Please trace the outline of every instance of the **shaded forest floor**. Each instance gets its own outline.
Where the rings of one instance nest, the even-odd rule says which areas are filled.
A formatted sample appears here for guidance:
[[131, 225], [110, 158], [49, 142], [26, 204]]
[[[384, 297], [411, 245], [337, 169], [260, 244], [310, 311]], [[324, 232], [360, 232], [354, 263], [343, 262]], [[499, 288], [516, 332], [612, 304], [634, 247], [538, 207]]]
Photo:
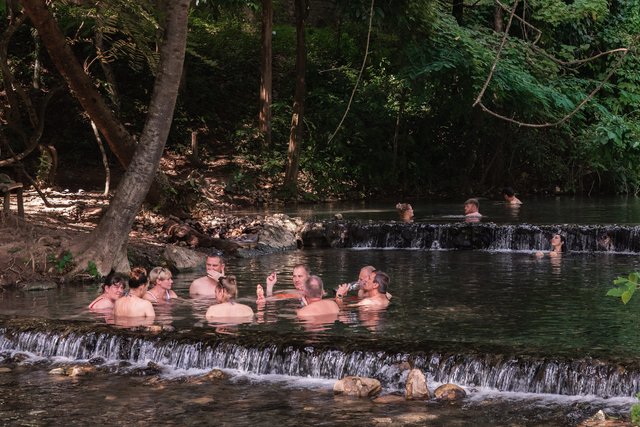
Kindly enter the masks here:
[[[11, 196], [11, 214], [7, 216], [0, 214], [0, 288], [11, 286], [21, 286], [26, 283], [60, 281], [73, 262], [65, 252], [74, 240], [85, 238], [95, 227], [108, 206], [109, 198], [103, 195], [105, 170], [95, 166], [82, 168], [76, 166], [60, 169], [54, 186], [41, 189], [46, 201], [31, 187], [27, 187], [24, 193], [25, 219], [17, 218], [15, 194]], [[227, 155], [221, 155], [195, 167], [185, 157], [169, 153], [162, 158], [161, 168], [169, 178], [174, 188], [172, 201], [169, 205], [174, 207], [158, 213], [145, 205], [139, 212], [130, 235], [130, 247], [139, 252], [159, 252], [165, 243], [173, 241], [165, 226], [168, 221], [181, 223], [210, 236], [224, 239], [237, 238], [253, 231], [259, 224], [246, 218], [237, 218], [225, 212], [229, 210], [264, 202], [271, 197], [272, 182], [261, 182], [252, 189], [230, 189], [230, 182], [238, 170], [250, 170], [252, 165]], [[115, 190], [122, 171], [117, 169], [111, 171], [111, 194]]]

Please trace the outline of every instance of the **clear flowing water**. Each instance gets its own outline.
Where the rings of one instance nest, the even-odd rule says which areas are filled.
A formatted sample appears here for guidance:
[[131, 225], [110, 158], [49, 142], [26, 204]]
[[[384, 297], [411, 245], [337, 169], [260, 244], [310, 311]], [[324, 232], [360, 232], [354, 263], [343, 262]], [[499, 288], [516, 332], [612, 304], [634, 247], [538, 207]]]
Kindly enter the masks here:
[[[308, 249], [249, 259], [228, 259], [226, 273], [238, 276], [241, 301], [259, 313], [252, 322], [234, 325], [207, 322], [203, 316], [211, 301], [188, 298], [189, 283], [204, 271], [184, 272], [175, 277], [174, 289], [182, 299], [158, 310], [157, 324], [170, 325], [176, 335], [252, 337], [268, 341], [303, 343], [303, 349], [235, 347], [226, 354], [222, 345], [206, 368], [221, 365], [232, 377], [214, 384], [195, 384], [183, 379], [203, 372], [196, 367], [202, 358], [198, 345], [184, 344], [188, 358], [166, 366], [159, 383], [116, 369], [85, 378], [61, 378], [45, 374], [52, 366], [69, 362], [68, 356], [40, 358], [36, 351], [23, 363], [15, 363], [11, 349], [0, 352], [0, 364], [13, 370], [0, 375], [0, 389], [11, 390], [11, 397], [0, 398], [0, 419], [5, 425], [168, 424], [298, 424], [301, 418], [318, 425], [392, 423], [420, 425], [574, 425], [601, 408], [613, 414], [627, 414], [640, 381], [637, 355], [640, 350], [640, 299], [635, 298], [627, 305], [605, 295], [615, 277], [640, 269], [638, 255], [609, 252], [580, 252], [557, 258], [537, 258], [528, 250], [472, 251], [372, 249]], [[388, 310], [374, 311], [345, 306], [337, 322], [302, 322], [296, 318], [297, 300], [272, 302], [257, 311], [254, 288], [273, 270], [280, 274], [277, 289], [291, 288], [291, 270], [296, 263], [307, 263], [329, 291], [340, 283], [355, 280], [362, 265], [373, 265], [390, 274], [392, 299]], [[375, 372], [381, 365], [387, 378], [384, 394], [402, 389], [402, 377], [391, 368], [408, 353], [419, 357], [432, 385], [450, 381], [462, 384], [470, 396], [455, 406], [436, 402], [377, 404], [368, 400], [335, 398], [330, 391], [336, 372], [323, 365], [341, 362], [355, 372]], [[524, 200], [524, 206], [515, 209], [494, 201], [480, 201], [486, 221], [508, 224], [636, 224], [640, 222], [640, 201], [629, 198], [592, 199], [562, 197]], [[98, 284], [77, 284], [46, 291], [0, 293], [0, 315], [7, 317], [34, 317], [103, 325], [109, 320], [85, 309], [98, 292]], [[323, 220], [340, 212], [345, 219], [396, 220], [393, 204], [346, 204], [276, 209], [287, 214]], [[413, 202], [417, 222], [444, 223], [462, 221], [460, 201], [452, 202]], [[149, 354], [162, 361], [178, 348], [173, 344], [163, 345], [141, 341], [131, 354]], [[536, 378], [535, 393], [520, 393], [518, 382]], [[273, 366], [283, 363], [307, 363], [311, 368], [288, 366], [281, 372]], [[330, 349], [333, 341], [348, 349], [351, 353]], [[53, 342], [66, 333], [39, 337]], [[625, 387], [616, 388], [617, 374]], [[592, 384], [604, 379], [606, 388]], [[504, 354], [524, 356], [516, 360]]]
[[[614, 278], [639, 268], [640, 262], [637, 256], [603, 253], [570, 255], [559, 259], [537, 258], [531, 253], [472, 251], [354, 250], [305, 250], [250, 259], [228, 260], [227, 272], [237, 275], [240, 286], [240, 301], [255, 308], [255, 288], [271, 270], [280, 273], [277, 288], [290, 288], [292, 266], [301, 262], [309, 264], [313, 272], [322, 277], [328, 290], [356, 278], [361, 266], [369, 264], [390, 273], [392, 302], [386, 311], [369, 311], [356, 307], [345, 307], [338, 324], [302, 323], [295, 317], [298, 301], [270, 302], [253, 323], [227, 327], [268, 333], [354, 336], [367, 337], [383, 342], [388, 339], [414, 342], [419, 349], [421, 341], [469, 344], [494, 344], [499, 347], [523, 349], [542, 354], [581, 357], [622, 358], [635, 356], [640, 350], [640, 329], [634, 326], [640, 322], [638, 298], [625, 305], [605, 294]], [[86, 306], [96, 294], [98, 285], [64, 286], [58, 290], [35, 292], [6, 292], [0, 295], [0, 314], [41, 316], [56, 319], [82, 319], [103, 322], [101, 317], [86, 310]], [[159, 312], [159, 322], [172, 324], [176, 329], [216, 327], [204, 320], [204, 313], [211, 301], [189, 299], [187, 286], [203, 272], [181, 273], [175, 278], [174, 289], [184, 299]]]

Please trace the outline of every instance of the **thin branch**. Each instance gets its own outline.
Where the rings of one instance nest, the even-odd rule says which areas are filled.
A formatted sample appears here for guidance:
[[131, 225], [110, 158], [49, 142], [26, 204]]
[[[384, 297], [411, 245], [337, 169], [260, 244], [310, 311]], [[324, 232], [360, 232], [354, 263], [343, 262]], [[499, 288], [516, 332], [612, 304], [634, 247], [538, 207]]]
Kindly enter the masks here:
[[[521, 22], [526, 27], [531, 29], [537, 33], [535, 40], [531, 43], [531, 47], [537, 52], [545, 56], [552, 61], [564, 66], [581, 65], [594, 60], [602, 56], [614, 53], [627, 51], [629, 48], [618, 48], [599, 53], [588, 58], [570, 61], [563, 61], [554, 57], [538, 46], [537, 45], [542, 35], [542, 31], [528, 22], [522, 17], [515, 15], [514, 18]], [[494, 0], [503, 10], [507, 11], [511, 10], [499, 0]]]
[[[48, 92], [43, 101], [36, 121], [37, 123], [37, 127], [28, 139], [28, 144], [24, 151], [17, 155], [11, 150], [11, 158], [0, 161], [0, 168], [22, 160], [36, 148], [42, 135], [44, 128], [46, 110], [52, 98], [60, 92], [63, 88], [62, 86], [57, 86]], [[10, 148], [9, 144], [6, 145]]]
[[366, 44], [365, 53], [359, 73], [357, 78], [356, 83], [351, 94], [347, 107], [338, 125], [335, 130], [329, 138], [327, 144], [331, 142], [341, 127], [349, 111], [356, 91], [358, 86], [365, 67], [369, 51], [370, 40], [374, 10], [374, 6], [375, 0], [371, 0], [370, 13], [369, 24]]
[[[489, 74], [481, 90], [473, 104], [473, 106], [479, 105], [483, 111], [499, 119], [525, 127], [538, 128], [553, 127], [564, 123], [576, 114], [586, 103], [590, 101], [612, 76], [615, 71], [620, 67], [624, 59], [629, 52], [631, 48], [620, 48], [601, 53], [587, 59], [570, 62], [573, 63], [584, 63], [604, 55], [612, 53], [622, 53], [618, 60], [603, 79], [594, 90], [589, 93], [570, 113], [553, 123], [532, 123], [522, 122], [494, 112], [482, 103], [482, 99], [493, 76], [502, 51], [506, 43], [508, 32], [514, 17], [526, 25], [538, 32], [538, 36], [532, 44], [532, 48], [545, 52], [535, 45], [538, 41], [542, 33], [536, 28], [521, 18], [515, 15], [515, 12], [518, 0], [516, 0], [510, 13], [510, 17], [501, 42], [499, 46]], [[506, 10], [506, 7], [499, 0], [495, 0], [498, 5]], [[635, 36], [632, 46], [640, 37], [640, 36]], [[556, 59], [545, 53], [550, 59]], [[561, 64], [562, 61], [555, 60]], [[562, 63], [566, 65], [571, 63]]]
[[515, 120], [499, 114], [491, 110], [487, 107], [478, 99], [475, 105], [480, 105], [481, 109], [489, 114], [506, 121], [525, 127], [537, 128], [554, 127], [564, 123], [572, 117], [588, 102], [594, 97], [596, 93], [602, 89], [602, 88], [620, 66], [630, 49], [625, 50], [616, 63], [610, 70], [605, 77], [594, 90], [589, 93], [571, 112], [559, 120], [553, 123], [542, 123], [538, 124], [522, 122]]
[[488, 76], [481, 90], [476, 99], [472, 105], [474, 107], [479, 104], [491, 81], [494, 73], [502, 51], [506, 43], [508, 36], [509, 29], [512, 23], [514, 17], [518, 2], [518, 0], [516, 0], [511, 11], [508, 23], [505, 28], [501, 42], [499, 46], [493, 63]]

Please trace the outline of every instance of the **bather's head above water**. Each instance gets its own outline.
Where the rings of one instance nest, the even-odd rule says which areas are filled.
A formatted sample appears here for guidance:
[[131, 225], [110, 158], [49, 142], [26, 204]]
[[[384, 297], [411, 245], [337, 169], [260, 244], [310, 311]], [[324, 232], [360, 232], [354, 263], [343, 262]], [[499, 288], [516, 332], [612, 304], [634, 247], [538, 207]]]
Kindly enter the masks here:
[[310, 276], [310, 270], [308, 266], [304, 264], [299, 264], [294, 267], [292, 277], [294, 287], [300, 291], [304, 291], [304, 287], [306, 282]]
[[412, 208], [411, 204], [405, 203], [399, 203], [395, 205], [401, 221], [407, 223], [412, 221], [414, 216], [413, 208]]

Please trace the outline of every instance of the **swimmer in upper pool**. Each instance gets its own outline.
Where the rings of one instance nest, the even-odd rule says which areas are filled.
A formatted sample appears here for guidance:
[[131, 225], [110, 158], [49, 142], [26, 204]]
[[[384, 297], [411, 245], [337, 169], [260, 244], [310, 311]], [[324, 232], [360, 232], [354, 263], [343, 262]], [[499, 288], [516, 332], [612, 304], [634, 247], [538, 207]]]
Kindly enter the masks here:
[[[567, 252], [566, 240], [565, 237], [559, 234], [554, 234], [550, 240], [551, 246], [552, 247], [548, 254], [551, 257], [557, 257]], [[544, 257], [545, 253], [542, 251], [537, 251], [536, 254], [537, 257]]]
[[502, 190], [502, 194], [505, 201], [508, 205], [512, 205], [517, 206], [521, 205], [522, 203], [516, 196], [514, 191], [512, 187], [507, 187]]
[[395, 205], [401, 221], [405, 223], [409, 223], [413, 221], [414, 213], [411, 204], [405, 203], [399, 203]]
[[479, 211], [479, 203], [478, 199], [474, 198], [469, 198], [471, 199], [466, 200], [464, 204], [465, 222], [478, 222], [482, 216]]

